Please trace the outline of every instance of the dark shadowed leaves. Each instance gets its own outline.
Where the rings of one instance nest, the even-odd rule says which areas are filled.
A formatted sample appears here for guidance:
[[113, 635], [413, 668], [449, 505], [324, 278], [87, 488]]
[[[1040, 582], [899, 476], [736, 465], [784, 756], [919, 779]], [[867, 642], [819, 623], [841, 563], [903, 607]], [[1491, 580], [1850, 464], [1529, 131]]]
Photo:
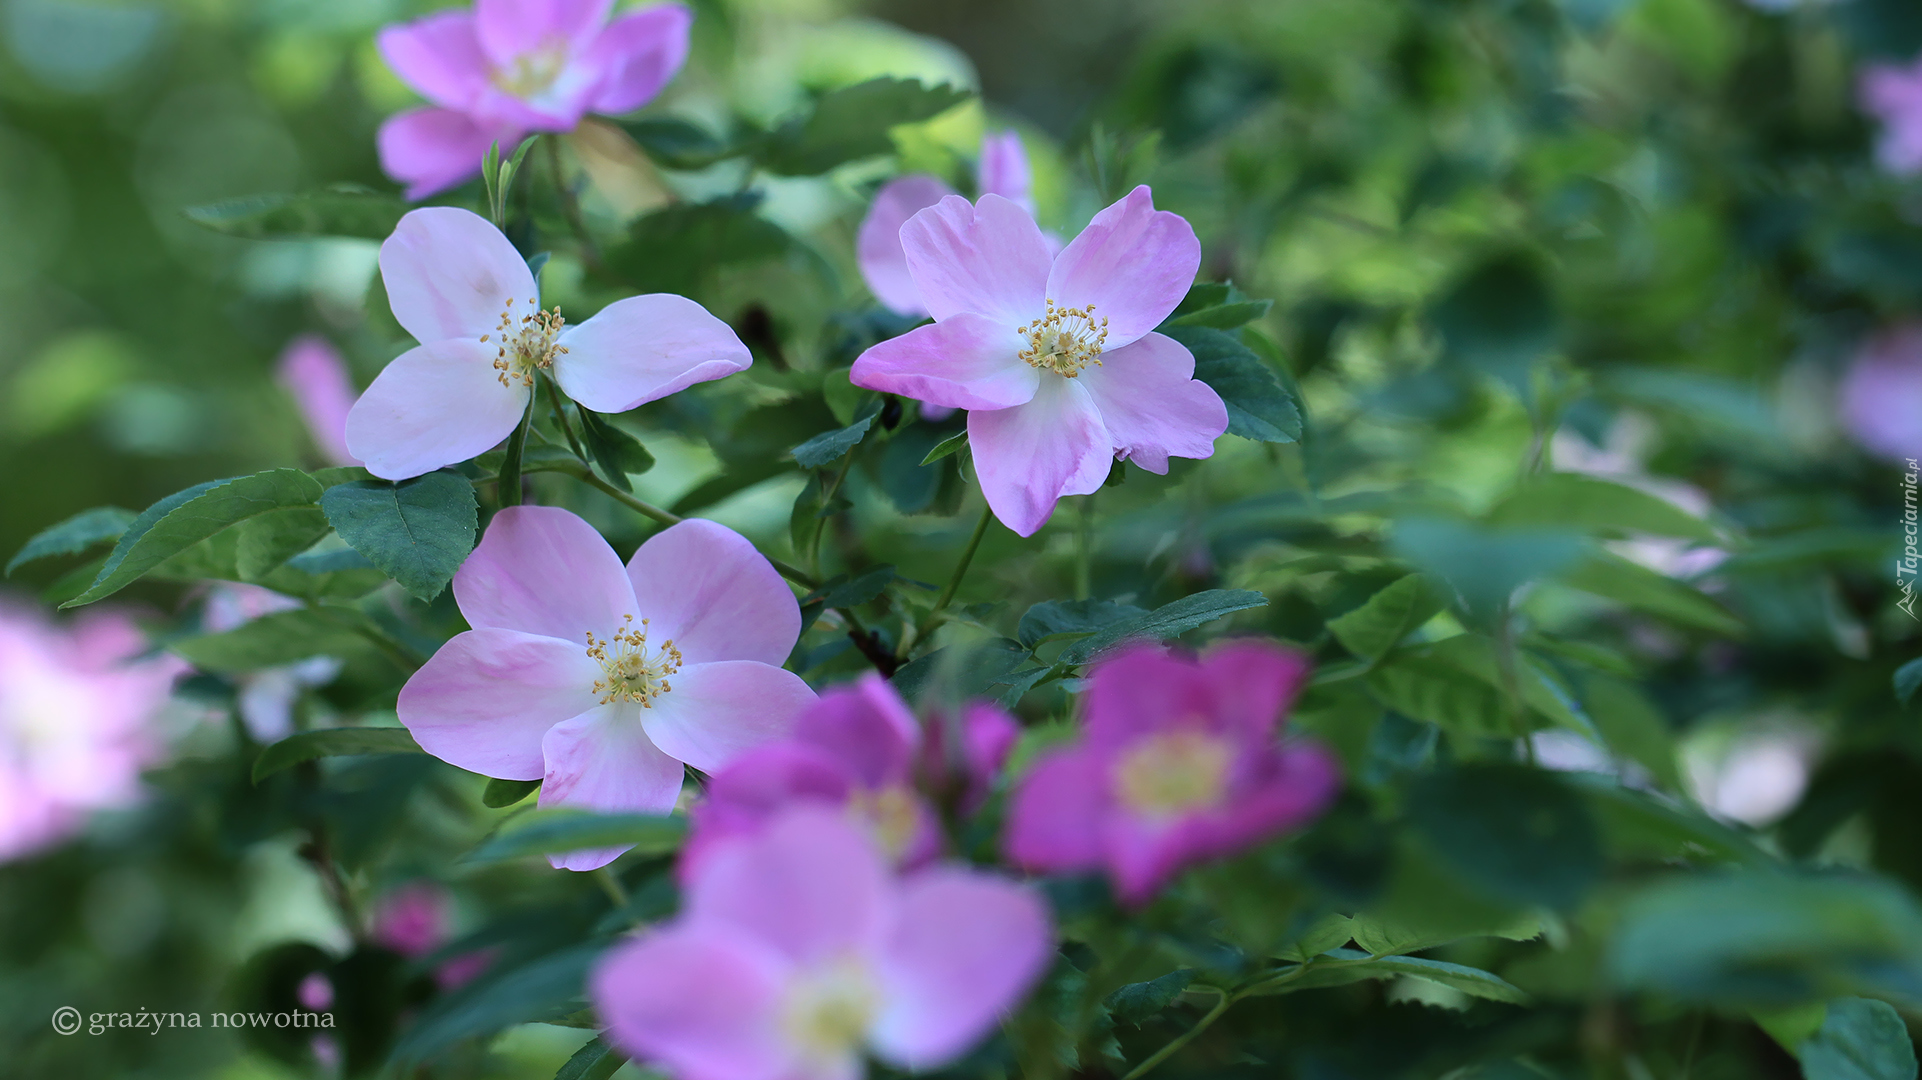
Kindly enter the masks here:
[[1104, 1002], [1116, 1022], [1138, 1025], [1162, 1011], [1170, 1004], [1194, 981], [1194, 971], [1178, 970], [1151, 980], [1125, 985], [1110, 994]]
[[1133, 640], [1165, 640], [1236, 612], [1264, 606], [1268, 602], [1261, 593], [1245, 590], [1217, 590], [1195, 593], [1145, 613], [1110, 622], [1088, 636], [1075, 641], [1062, 651], [1059, 661], [1066, 664], [1086, 664], [1124, 643]]
[[1025, 612], [1018, 626], [1017, 636], [1022, 645], [1032, 649], [1046, 640], [1092, 634], [1114, 623], [1138, 618], [1147, 614], [1146, 610], [1130, 605], [1098, 600], [1046, 601], [1034, 605]]
[[1520, 391], [1527, 391], [1529, 368], [1555, 348], [1560, 330], [1552, 295], [1539, 267], [1529, 257], [1508, 253], [1485, 262], [1459, 281], [1432, 312], [1433, 322], [1444, 337], [1447, 359], [1501, 379]]
[[268, 746], [255, 761], [252, 773], [254, 782], [298, 763], [323, 757], [375, 754], [422, 753], [407, 729], [398, 727], [361, 727], [329, 729], [299, 733]]
[[1441, 771], [1419, 778], [1408, 793], [1409, 823], [1427, 840], [1432, 851], [1468, 884], [1495, 899], [1522, 906], [1537, 905], [1563, 909], [1576, 905], [1601, 873], [1601, 847], [1593, 819], [1579, 797], [1553, 775], [1539, 770], [1504, 764], [1474, 764]]

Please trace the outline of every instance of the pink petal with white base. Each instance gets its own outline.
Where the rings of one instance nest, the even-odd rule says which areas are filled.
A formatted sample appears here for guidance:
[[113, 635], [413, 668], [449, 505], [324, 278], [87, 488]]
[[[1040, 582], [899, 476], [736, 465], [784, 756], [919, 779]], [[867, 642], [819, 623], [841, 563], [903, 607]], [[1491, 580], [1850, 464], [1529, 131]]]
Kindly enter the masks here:
[[1079, 308], [1095, 305], [1095, 315], [1109, 319], [1107, 346], [1111, 351], [1136, 340], [1161, 323], [1186, 295], [1200, 265], [1200, 246], [1191, 226], [1179, 215], [1154, 209], [1150, 189], [1143, 184], [1101, 212], [1056, 258], [1047, 283], [1047, 295], [1062, 305]]
[[535, 780], [547, 773], [541, 741], [551, 727], [595, 707], [599, 701], [590, 688], [603, 672], [580, 647], [553, 638], [499, 629], [479, 629], [459, 634], [440, 648], [408, 681], [399, 694], [397, 709], [400, 719], [427, 753], [469, 771], [504, 779]]
[[522, 57], [557, 51], [562, 54], [584, 47], [607, 21], [614, 0], [476, 0], [475, 19], [478, 39], [487, 56], [497, 67], [510, 68]]
[[787, 670], [752, 661], [724, 661], [688, 666], [668, 676], [669, 691], [655, 698], [650, 708], [641, 711], [641, 722], [650, 738], [665, 752], [705, 772], [715, 772], [743, 753], [789, 735], [799, 714], [814, 703], [815, 695], [802, 679]]
[[[497, 332], [504, 312], [511, 310], [517, 319], [537, 305], [537, 291], [531, 272], [515, 248], [493, 224], [468, 211], [447, 206], [417, 209], [405, 215], [380, 250], [379, 263], [393, 313], [402, 327], [424, 344], [452, 338], [477, 339]], [[497, 347], [489, 347], [490, 363]]]
[[1044, 311], [1050, 262], [1047, 246], [1036, 223], [1020, 206], [998, 195], [985, 195], [974, 205], [955, 195], [914, 215], [900, 230], [900, 239], [921, 298], [929, 313], [939, 321], [964, 312], [979, 314], [1009, 327], [1026, 324]]
[[501, 443], [513, 431], [525, 409], [529, 390], [518, 383], [503, 387], [493, 366], [496, 349], [476, 340], [446, 339], [422, 345], [392, 360], [355, 403], [345, 419], [345, 442], [349, 452], [362, 461], [373, 475], [390, 480], [403, 480], [467, 460]]
[[631, 586], [616, 553], [593, 527], [570, 511], [554, 507], [522, 506], [505, 508], [494, 517], [478, 545], [456, 574], [452, 585], [458, 605], [471, 626], [520, 630], [573, 643], [585, 658], [587, 631], [604, 640], [624, 626], [624, 616], [638, 615]]
[[567, 395], [591, 410], [608, 413], [621, 413], [699, 383], [721, 378], [750, 367], [753, 358], [731, 328], [692, 300], [672, 294], [651, 294], [618, 300], [578, 326], [564, 329], [557, 342], [569, 351], [555, 357], [553, 374]]
[[405, 198], [416, 201], [453, 187], [477, 175], [488, 148], [496, 142], [509, 147], [518, 145], [522, 130], [500, 123], [482, 123], [465, 113], [435, 106], [401, 112], [384, 121], [377, 134], [377, 147], [383, 173], [406, 185]]
[[[679, 797], [685, 773], [681, 762], [660, 751], [647, 736], [638, 716], [645, 711], [633, 703], [621, 702], [599, 706], [550, 728], [541, 741], [546, 770], [538, 802], [541, 807], [566, 806], [606, 813], [669, 814]], [[599, 869], [629, 849], [631, 845], [548, 855], [555, 869], [582, 871]]]
[[622, 15], [600, 32], [588, 47], [581, 62], [599, 73], [600, 83], [590, 106], [593, 112], [616, 115], [636, 110], [654, 99], [684, 64], [688, 52], [692, 13], [680, 4], [664, 4]]
[[643, 1060], [660, 1063], [673, 1075], [704, 1080], [746, 1080], [790, 1076], [791, 1053], [780, 1033], [779, 1005], [792, 965], [776, 952], [728, 928], [681, 923], [614, 946], [601, 961], [589, 980], [589, 994], [613, 1044]]
[[802, 806], [786, 812], [757, 835], [716, 847], [697, 869], [684, 891], [684, 910], [702, 924], [732, 926], [740, 935], [764, 941], [795, 962], [807, 963], [851, 952], [871, 953], [890, 914], [888, 869], [872, 845], [841, 812]]
[[894, 927], [880, 952], [885, 1005], [869, 1036], [878, 1055], [896, 1065], [916, 1070], [943, 1065], [964, 1053], [1018, 1003], [1044, 970], [1052, 951], [1050, 920], [1041, 901], [1029, 889], [985, 874], [957, 869], [933, 869], [904, 882]]
[[800, 634], [800, 612], [794, 593], [763, 555], [743, 536], [715, 522], [694, 518], [669, 527], [642, 543], [625, 570], [641, 612], [649, 618], [651, 640], [673, 639], [688, 665], [727, 660], [751, 660], [777, 666], [786, 661]]
[[1205, 459], [1214, 453], [1214, 441], [1227, 430], [1228, 416], [1224, 402], [1213, 388], [1193, 378], [1194, 360], [1189, 350], [1171, 338], [1151, 332], [1129, 345], [1103, 353], [1100, 365], [1084, 369], [1078, 377], [1100, 411], [1103, 422], [1122, 457], [1156, 474], [1167, 474], [1170, 456]]
[[489, 89], [489, 64], [481, 49], [471, 12], [439, 12], [409, 23], [388, 26], [378, 33], [375, 44], [394, 75], [431, 102], [449, 109], [464, 109]]
[[1032, 401], [1039, 383], [1037, 370], [1017, 357], [1028, 343], [1008, 326], [981, 315], [959, 314], [874, 345], [858, 357], [849, 375], [855, 385], [914, 398], [937, 406], [983, 410], [1007, 409]]
[[1021, 536], [1031, 536], [1050, 518], [1059, 497], [1096, 492], [1108, 475], [1113, 460], [1112, 441], [1091, 398], [1076, 380], [1050, 375], [1039, 380], [1036, 396], [1025, 405], [994, 411], [971, 411], [968, 415], [969, 443], [984, 495], [999, 521]]
[[956, 193], [939, 178], [923, 174], [912, 174], [891, 180], [879, 189], [857, 233], [856, 250], [858, 268], [871, 293], [885, 307], [903, 316], [924, 316], [928, 313], [910, 272], [900, 236], [901, 227], [918, 212]]

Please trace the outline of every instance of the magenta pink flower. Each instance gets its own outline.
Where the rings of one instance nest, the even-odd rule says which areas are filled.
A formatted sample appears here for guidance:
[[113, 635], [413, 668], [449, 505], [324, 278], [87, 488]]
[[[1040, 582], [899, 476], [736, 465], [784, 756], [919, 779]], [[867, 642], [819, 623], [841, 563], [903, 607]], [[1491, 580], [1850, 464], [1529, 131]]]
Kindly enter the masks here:
[[1257, 641], [1234, 641], [1217, 646], [1198, 660], [1177, 656], [1149, 643], [1128, 647], [1094, 669], [1085, 704], [1086, 735], [1078, 746], [1045, 756], [1017, 787], [1011, 802], [1006, 851], [1018, 864], [1044, 871], [1106, 870], [1124, 903], [1143, 904], [1182, 867], [1234, 853], [1315, 818], [1334, 796], [1339, 786], [1338, 765], [1316, 746], [1278, 746], [1273, 738], [1278, 721], [1306, 680], [1310, 662], [1297, 653]]
[[[714, 773], [745, 751], [785, 736], [816, 696], [799, 677], [780, 667], [799, 637], [800, 617], [795, 596], [764, 557], [737, 533], [710, 521], [686, 520], [646, 540], [625, 568], [603, 538], [585, 521], [563, 509], [525, 506], [500, 511], [452, 583], [457, 603], [472, 629], [449, 640], [405, 685], [398, 698], [398, 715], [425, 751], [466, 770], [501, 779], [544, 780], [538, 803], [612, 812], [669, 813], [680, 796], [685, 764]], [[623, 849], [603, 849], [553, 858], [555, 866], [586, 871], [610, 863]]]
[[452, 186], [476, 174], [487, 150], [496, 141], [509, 150], [528, 132], [570, 132], [587, 113], [620, 114], [637, 109], [654, 98], [681, 67], [687, 55], [691, 12], [680, 4], [664, 4], [628, 13], [608, 23], [612, 0], [478, 0], [473, 11], [445, 11], [381, 30], [376, 42], [391, 70], [432, 104], [391, 117], [379, 131], [378, 143], [383, 170], [408, 185], [407, 198], [417, 199]]
[[1865, 67], [1859, 79], [1858, 96], [1863, 109], [1881, 121], [1884, 129], [1877, 145], [1878, 162], [1889, 172], [1904, 175], [1922, 172], [1922, 56], [1907, 66], [1876, 64]]
[[1051, 955], [1051, 927], [1043, 904], [1029, 889], [983, 873], [945, 865], [894, 880], [883, 857], [857, 828], [833, 811], [804, 807], [792, 809], [759, 834], [722, 845], [693, 870], [678, 919], [610, 952], [590, 979], [590, 994], [614, 1044], [684, 1080], [855, 1080], [863, 1074], [862, 1049], [898, 1068], [924, 1070], [952, 1061], [990, 1031], [1038, 978]]
[[1899, 461], [1922, 456], [1922, 324], [1903, 324], [1868, 340], [1844, 377], [1839, 390], [1839, 410], [1844, 426], [1857, 443], [1878, 456]]
[[164, 744], [150, 723], [168, 699], [173, 681], [185, 667], [172, 657], [141, 659], [148, 642], [128, 617], [109, 611], [93, 611], [62, 627], [50, 623], [36, 611], [0, 601], [0, 862], [58, 843], [80, 827], [89, 811], [129, 804], [139, 798], [139, 772], [159, 756]]
[[376, 907], [372, 918], [371, 937], [377, 943], [403, 956], [411, 958], [426, 955], [444, 944], [449, 935], [451, 899], [444, 888], [431, 881], [415, 881], [387, 893]]
[[1009, 714], [995, 705], [975, 700], [955, 710], [937, 709], [931, 714], [922, 743], [920, 770], [924, 787], [933, 792], [957, 796], [960, 810], [974, 812], [988, 799], [1020, 735], [1020, 726]]
[[615, 301], [579, 326], [566, 326], [558, 310], [539, 310], [534, 277], [511, 243], [486, 219], [457, 208], [424, 208], [407, 213], [380, 251], [381, 270], [395, 319], [422, 344], [391, 362], [366, 390], [346, 418], [346, 445], [374, 475], [394, 481], [416, 476], [481, 454], [511, 434], [527, 406], [537, 375], [546, 371], [574, 401], [596, 412], [617, 413], [750, 367], [752, 356], [730, 328], [687, 297], [653, 293]]
[[343, 359], [330, 343], [316, 335], [302, 335], [289, 344], [277, 363], [277, 377], [294, 401], [306, 423], [311, 440], [326, 461], [334, 465], [361, 465], [347, 448], [345, 434], [347, 416], [357, 396]]
[[914, 283], [936, 322], [870, 348], [855, 363], [850, 376], [856, 385], [968, 410], [969, 443], [984, 495], [998, 519], [1021, 536], [1031, 535], [1049, 519], [1060, 496], [1092, 493], [1103, 484], [1117, 456], [1165, 474], [1170, 456], [1207, 458], [1227, 425], [1226, 407], [1213, 389], [1193, 378], [1194, 358], [1175, 340], [1152, 332], [1185, 296], [1199, 265], [1199, 244], [1185, 219], [1156, 209], [1145, 185], [1101, 212], [1054, 258], [1033, 219], [1009, 199], [987, 194], [974, 206], [955, 196], [916, 214], [899, 232]]

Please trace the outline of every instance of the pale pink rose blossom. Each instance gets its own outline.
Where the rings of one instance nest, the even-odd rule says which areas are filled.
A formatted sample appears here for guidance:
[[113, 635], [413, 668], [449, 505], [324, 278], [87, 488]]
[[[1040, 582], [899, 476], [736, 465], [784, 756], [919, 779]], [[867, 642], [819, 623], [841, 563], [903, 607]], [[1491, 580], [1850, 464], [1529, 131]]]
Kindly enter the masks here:
[[612, 950], [590, 978], [590, 996], [615, 1045], [683, 1080], [856, 1080], [864, 1074], [863, 1050], [897, 1069], [921, 1071], [951, 1063], [987, 1035], [1038, 979], [1052, 954], [1052, 932], [1045, 906], [1031, 890], [996, 876], [957, 866], [934, 866], [897, 879], [866, 836], [837, 812], [798, 806], [754, 836], [730, 842], [710, 854], [692, 873], [678, 918]]
[[168, 698], [183, 665], [169, 657], [146, 658], [146, 638], [125, 615], [107, 610], [90, 611], [68, 624], [56, 625], [35, 610], [0, 600], [0, 861], [17, 858], [60, 842], [80, 828], [90, 811], [129, 805], [140, 797], [140, 770], [156, 761], [164, 746], [151, 723]]
[[1219, 644], [1198, 659], [1177, 656], [1152, 643], [1129, 646], [1094, 668], [1085, 704], [1085, 732], [1080, 744], [1045, 755], [1020, 782], [1010, 801], [1006, 850], [1015, 862], [1032, 869], [1059, 872], [1106, 870], [1123, 902], [1142, 905], [1181, 869], [1198, 862], [1232, 854], [1313, 820], [1332, 801], [1341, 783], [1337, 761], [1317, 746], [1277, 744], [1275, 730], [1309, 674], [1307, 657], [1265, 642], [1240, 640]]
[[1922, 171], [1922, 56], [1907, 65], [1873, 64], [1864, 67], [1858, 81], [1858, 98], [1863, 109], [1882, 123], [1883, 129], [1876, 148], [1878, 162], [1889, 172], [1904, 176]]
[[693, 301], [674, 294], [650, 294], [617, 300], [578, 326], [567, 326], [557, 310], [539, 310], [535, 279], [515, 248], [490, 222], [466, 210], [439, 207], [410, 211], [380, 249], [380, 267], [395, 319], [422, 344], [389, 363], [358, 400], [346, 418], [346, 446], [376, 476], [397, 481], [470, 459], [503, 441], [520, 422], [539, 374], [548, 372], [571, 399], [596, 412], [621, 413], [693, 385], [747, 369], [752, 356], [730, 328]]
[[383, 170], [408, 185], [407, 198], [419, 199], [475, 176], [489, 147], [496, 142], [509, 151], [529, 132], [570, 132], [587, 113], [627, 114], [652, 100], [682, 67], [688, 50], [692, 12], [678, 4], [663, 4], [625, 13], [609, 23], [613, 0], [479, 0], [472, 11], [444, 11], [383, 29], [375, 40], [384, 59], [398, 77], [430, 102], [429, 106], [398, 114], [383, 124], [377, 139]]
[[1922, 457], [1922, 323], [1910, 323], [1894, 327], [1867, 340], [1841, 382], [1838, 405], [1843, 425], [1854, 441], [1877, 456], [1898, 462]]
[[277, 379], [291, 396], [305, 421], [312, 442], [329, 464], [339, 466], [361, 465], [347, 448], [345, 435], [347, 416], [357, 396], [345, 363], [330, 343], [316, 335], [303, 335], [289, 344], [277, 363]]
[[[800, 636], [800, 615], [796, 597], [765, 558], [742, 536], [714, 522], [689, 519], [647, 539], [625, 567], [593, 526], [564, 509], [520, 505], [500, 511], [452, 582], [456, 602], [472, 629], [451, 639], [408, 681], [398, 698], [399, 717], [425, 751], [463, 769], [501, 779], [544, 780], [538, 802], [606, 812], [669, 813], [675, 806], [683, 785], [683, 763], [712, 774], [748, 750], [786, 736], [816, 696], [799, 677], [781, 667]], [[609, 863], [626, 848], [577, 852], [551, 858], [557, 867], [587, 871]]]
[[868, 349], [854, 364], [850, 377], [856, 385], [968, 411], [969, 444], [984, 496], [1001, 522], [1021, 536], [1032, 535], [1049, 519], [1059, 498], [1098, 491], [1117, 457], [1165, 474], [1170, 456], [1208, 458], [1228, 422], [1226, 407], [1213, 389], [1193, 378], [1194, 358], [1183, 345], [1152, 330], [1183, 300], [1199, 266], [1200, 246], [1191, 227], [1179, 215], [1155, 210], [1149, 189], [1143, 185], [1101, 212], [1055, 257], [1032, 218], [1011, 200], [990, 193], [973, 205], [955, 195], [916, 214], [899, 232], [912, 278], [935, 321]]
[[[305, 692], [332, 682], [344, 665], [338, 657], [315, 656], [289, 664], [228, 676], [236, 688], [236, 706], [244, 727], [255, 740], [268, 744], [284, 738], [294, 732], [294, 707]], [[300, 601], [258, 586], [220, 581], [211, 587], [203, 610], [202, 627], [206, 633], [225, 633], [266, 615], [303, 607]]]

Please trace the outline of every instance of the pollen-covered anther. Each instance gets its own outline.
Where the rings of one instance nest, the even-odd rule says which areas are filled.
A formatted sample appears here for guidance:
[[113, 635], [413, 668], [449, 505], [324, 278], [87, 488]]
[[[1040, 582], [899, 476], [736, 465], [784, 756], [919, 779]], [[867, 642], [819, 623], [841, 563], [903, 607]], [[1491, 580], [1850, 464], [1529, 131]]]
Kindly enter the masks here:
[[1088, 365], [1099, 366], [1104, 343], [1108, 335], [1108, 318], [1104, 316], [1096, 320], [1092, 303], [1082, 308], [1059, 306], [1050, 298], [1046, 303], [1046, 312], [1041, 318], [1015, 330], [1027, 338], [1029, 347], [1018, 353], [1019, 358], [1034, 367], [1049, 370], [1069, 378], [1077, 377]]
[[672, 639], [662, 642], [658, 648], [650, 650], [647, 639], [647, 619], [642, 619], [637, 629], [632, 615], [627, 615], [621, 629], [605, 640], [587, 631], [587, 655], [601, 665], [604, 677], [594, 682], [592, 692], [599, 695], [602, 705], [628, 701], [649, 709], [658, 697], [673, 690], [667, 677], [679, 671], [683, 663], [683, 656]]
[[[497, 329], [498, 338], [497, 357], [493, 364], [502, 386], [510, 386], [516, 380], [526, 387], [533, 386], [535, 369], [550, 369], [556, 356], [567, 353], [569, 349], [556, 343], [565, 323], [558, 306], [550, 311], [539, 309], [532, 298], [528, 302], [533, 311], [516, 319], [513, 313], [514, 299], [509, 297]], [[481, 336], [483, 343], [495, 335]]]

